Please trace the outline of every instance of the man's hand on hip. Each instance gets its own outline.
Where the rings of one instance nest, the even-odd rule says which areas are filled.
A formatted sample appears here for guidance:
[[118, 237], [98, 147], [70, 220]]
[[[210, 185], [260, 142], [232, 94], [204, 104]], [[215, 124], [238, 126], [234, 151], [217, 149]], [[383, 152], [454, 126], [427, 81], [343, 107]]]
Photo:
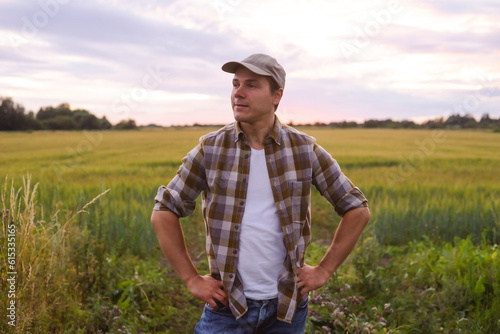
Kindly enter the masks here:
[[300, 291], [300, 296], [304, 295], [311, 291], [315, 290], [323, 286], [328, 280], [330, 276], [326, 270], [320, 266], [310, 266], [306, 264], [301, 268], [297, 268], [297, 286]]
[[351, 252], [370, 218], [370, 212], [368, 207], [360, 207], [348, 211], [341, 220], [337, 229], [333, 240], [327, 252], [321, 261], [319, 265], [314, 267], [307, 265], [297, 269], [297, 286], [300, 290], [301, 297], [310, 291], [317, 289], [325, 284], [331, 276], [344, 261]]
[[214, 300], [215, 299], [219, 301], [225, 306], [228, 307], [228, 303], [227, 296], [223, 289], [223, 283], [215, 279], [210, 275], [197, 275], [187, 280], [186, 284], [189, 290], [194, 297], [207, 303], [215, 309], [219, 308]]

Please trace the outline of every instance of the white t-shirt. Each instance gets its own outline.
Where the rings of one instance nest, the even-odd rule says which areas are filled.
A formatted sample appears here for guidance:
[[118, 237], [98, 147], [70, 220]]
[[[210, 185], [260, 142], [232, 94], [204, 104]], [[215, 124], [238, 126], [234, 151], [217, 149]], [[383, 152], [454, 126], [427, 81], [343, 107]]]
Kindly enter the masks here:
[[277, 284], [280, 271], [286, 255], [286, 247], [284, 241], [284, 236], [274, 200], [271, 187], [265, 159], [265, 151], [251, 149], [250, 168], [246, 204], [242, 220], [239, 240], [240, 246], [238, 269], [243, 285], [245, 296], [250, 299], [260, 300], [276, 298], [278, 294]]

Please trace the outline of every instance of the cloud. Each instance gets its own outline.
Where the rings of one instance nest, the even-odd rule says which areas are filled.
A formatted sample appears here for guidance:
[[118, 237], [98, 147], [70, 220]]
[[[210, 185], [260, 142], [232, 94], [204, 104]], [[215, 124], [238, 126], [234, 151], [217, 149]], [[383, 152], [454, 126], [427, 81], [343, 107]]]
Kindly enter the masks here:
[[428, 54], [439, 53], [459, 53], [482, 54], [494, 52], [500, 52], [500, 33], [497, 31], [490, 33], [458, 32], [447, 31], [437, 34], [435, 31], [429, 30], [424, 27], [410, 27], [398, 25], [389, 33], [381, 35], [377, 40], [376, 43], [384, 44], [393, 48], [397, 48], [403, 52], [424, 53]]
[[[56, 105], [65, 101], [75, 106], [91, 108], [92, 112], [118, 117], [125, 114], [115, 113], [114, 105], [128, 95], [131, 117], [142, 123], [141, 119], [160, 119], [163, 124], [174, 121], [179, 124], [196, 117], [219, 121], [231, 118], [229, 106], [230, 75], [221, 71], [220, 66], [228, 60], [240, 60], [252, 53], [260, 52], [274, 55], [287, 69], [287, 87], [280, 109], [284, 117], [325, 121], [346, 119], [426, 117], [446, 112], [449, 106], [466, 98], [475, 88], [479, 79], [491, 75], [499, 80], [500, 21], [491, 1], [448, 3], [444, 1], [402, 2], [401, 11], [391, 17], [391, 22], [381, 26], [380, 33], [369, 35], [369, 43], [347, 62], [339, 47], [342, 42], [352, 43], [356, 29], [364, 30], [367, 23], [377, 22], [373, 12], [387, 10], [388, 1], [363, 1], [357, 2], [316, 0], [309, 2], [276, 0], [259, 3], [246, 1], [220, 1], [228, 6], [221, 13], [212, 0], [143, 1], [123, 0], [47, 0], [23, 1], [0, 1], [0, 82], [3, 88], [2, 95], [11, 95], [16, 102], [26, 104], [27, 109], [36, 110], [43, 105]], [[481, 104], [475, 112], [485, 109], [497, 110], [490, 113], [493, 118], [499, 113], [497, 91], [492, 89], [489, 97], [483, 94]], [[44, 3], [61, 3], [48, 9]], [[142, 97], [130, 102], [132, 94]], [[157, 81], [152, 81], [152, 72], [156, 74]], [[13, 38], [18, 44], [15, 49], [12, 44]], [[43, 22], [44, 13], [48, 20]]]
[[478, 1], [456, 0], [452, 2], [439, 0], [420, 0], [421, 3], [430, 7], [443, 14], [449, 15], [452, 14], [466, 14], [468, 15], [473, 14], [494, 15], [498, 10], [498, 2], [493, 0], [488, 1], [482, 0]]
[[285, 105], [290, 113], [294, 113], [297, 122], [308, 122], [312, 116], [306, 112], [312, 110], [320, 112], [325, 122], [331, 121], [373, 119], [381, 119], [392, 118], [398, 120], [409, 119], [415, 116], [423, 116], [442, 113], [452, 106], [449, 102], [430, 97], [425, 98], [407, 93], [402, 93], [382, 88], [371, 88], [342, 79], [331, 80], [325, 79], [311, 80], [301, 79], [290, 84], [285, 94], [287, 101]]
[[[38, 32], [34, 39], [43, 41], [42, 45], [32, 45], [20, 46], [21, 56], [25, 63], [22, 69], [16, 69], [18, 76], [46, 70], [77, 76], [81, 79], [89, 78], [113, 80], [130, 83], [131, 87], [140, 86], [148, 67], [161, 67], [161, 71], [168, 73], [169, 77], [160, 88], [175, 92], [185, 92], [199, 89], [202, 85], [210, 89], [214, 88], [209, 83], [209, 77], [214, 74], [207, 69], [218, 67], [226, 60], [227, 54], [237, 54], [233, 43], [224, 36], [207, 31], [196, 31], [172, 25], [165, 20], [153, 20], [130, 11], [103, 4], [97, 6], [80, 2], [71, 2], [60, 10], [60, 14], [53, 17], [49, 23]], [[10, 12], [11, 21], [1, 21], [10, 29], [10, 33], [22, 34], [22, 29], [15, 25], [12, 17], [29, 17], [33, 13], [42, 10], [38, 7], [9, 3], [3, 3], [3, 13]], [[12, 50], [2, 55], [5, 61], [20, 61]]]
[[[104, 4], [95, 7], [95, 4], [75, 1], [67, 4], [44, 26], [39, 28], [35, 38], [43, 40], [46, 44], [41, 48], [47, 48], [54, 53], [109, 60], [131, 68], [135, 68], [144, 63], [146, 58], [173, 58], [194, 57], [220, 61], [221, 49], [229, 53], [234, 52], [233, 44], [225, 37], [209, 31], [196, 31], [173, 25], [166, 20], [152, 20], [148, 18], [118, 7]], [[11, 13], [2, 17], [3, 27], [10, 29], [11, 33], [17, 33], [21, 35], [23, 30], [14, 18], [19, 17], [29, 18], [31, 13], [42, 10], [38, 7], [14, 4], [7, 1], [0, 10]], [[3, 20], [9, 16], [11, 20]]]

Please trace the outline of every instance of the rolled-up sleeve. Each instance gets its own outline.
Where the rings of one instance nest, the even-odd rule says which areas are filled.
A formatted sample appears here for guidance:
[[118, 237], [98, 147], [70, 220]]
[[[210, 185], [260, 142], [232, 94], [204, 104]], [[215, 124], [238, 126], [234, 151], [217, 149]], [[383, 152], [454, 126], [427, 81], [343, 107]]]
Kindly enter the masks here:
[[179, 217], [185, 217], [192, 214], [196, 205], [196, 199], [205, 186], [206, 182], [205, 174], [205, 170], [203, 166], [203, 149], [201, 144], [189, 152], [187, 156], [183, 158], [182, 163], [175, 176], [167, 186], [160, 186], [155, 197], [155, 204], [153, 210], [160, 211], [170, 211], [174, 213]]
[[320, 146], [315, 144], [313, 152], [313, 183], [323, 197], [325, 197], [333, 206], [338, 215], [342, 217], [350, 210], [360, 207], [368, 207], [368, 202], [363, 194], [342, 172], [337, 162], [333, 159], [329, 153]]

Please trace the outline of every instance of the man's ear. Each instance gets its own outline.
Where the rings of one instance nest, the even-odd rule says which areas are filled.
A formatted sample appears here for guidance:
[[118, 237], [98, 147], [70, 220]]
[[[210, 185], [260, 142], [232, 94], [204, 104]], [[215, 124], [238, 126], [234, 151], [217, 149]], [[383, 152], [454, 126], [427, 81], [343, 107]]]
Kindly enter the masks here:
[[283, 95], [283, 88], [279, 88], [274, 92], [274, 96], [273, 103], [274, 105], [278, 105], [279, 104], [281, 99]]

